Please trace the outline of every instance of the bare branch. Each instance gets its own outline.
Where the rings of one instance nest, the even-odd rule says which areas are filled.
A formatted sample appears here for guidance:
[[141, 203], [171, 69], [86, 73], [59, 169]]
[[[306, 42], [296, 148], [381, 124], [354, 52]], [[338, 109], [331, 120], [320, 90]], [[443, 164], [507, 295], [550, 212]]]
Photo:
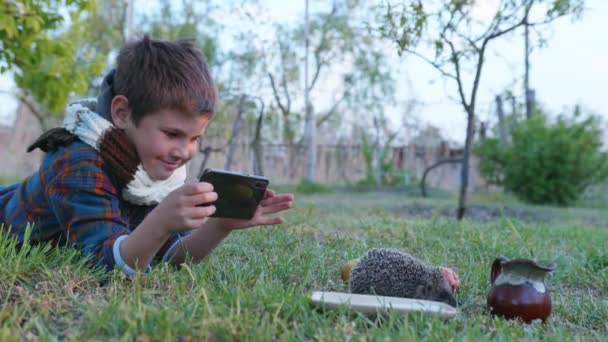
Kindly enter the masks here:
[[322, 33], [321, 38], [318, 45], [315, 49], [314, 53], [315, 59], [315, 63], [316, 65], [314, 74], [312, 80], [308, 89], [309, 91], [313, 89], [317, 81], [324, 63], [321, 58], [321, 51], [327, 40], [327, 36], [329, 32], [328, 23], [335, 15], [337, 11], [337, 7], [335, 3], [333, 3], [331, 11], [326, 18], [325, 22], [323, 24], [322, 29]]
[[447, 22], [444, 26], [442, 31], [439, 36], [444, 40], [448, 41], [446, 34], [449, 30], [455, 34], [459, 37], [465, 40], [472, 46], [475, 51], [478, 51], [477, 42], [473, 40], [457, 30], [456, 29], [463, 20], [465, 20], [465, 15], [459, 16], [458, 20], [454, 22], [456, 11], [450, 11], [450, 17]]
[[291, 107], [291, 100], [289, 94], [287, 83], [287, 78], [285, 70], [282, 75], [282, 80], [281, 84], [287, 103], [286, 102], [286, 107], [288, 110], [289, 111]]
[[423, 173], [423, 176], [420, 182], [420, 187], [422, 196], [425, 197], [427, 196], [426, 189], [426, 181], [425, 183], [426, 178], [430, 171], [436, 168], [441, 165], [448, 163], [462, 163], [464, 159], [460, 158], [448, 158], [450, 159], [446, 159], [440, 160], [425, 169]]
[[314, 54], [315, 60], [315, 69], [313, 77], [309, 87], [308, 86], [308, 91], [312, 90], [314, 87], [317, 81], [320, 74], [320, 72], [324, 63], [321, 60], [320, 54], [321, 52], [321, 48], [324, 43], [325, 38], [326, 39], [325, 35], [328, 31], [324, 31], [322, 36], [321, 41], [315, 50]]
[[528, 22], [527, 26], [532, 26], [532, 27], [545, 25], [550, 23], [556, 19], [566, 16], [566, 14], [563, 14], [556, 17], [548, 19], [543, 21], [531, 23]]
[[272, 89], [275, 100], [280, 109], [283, 114], [283, 115], [287, 115], [288, 112], [289, 114], [289, 108], [286, 108], [281, 101], [280, 97], [279, 97], [277, 88], [276, 87], [273, 75], [269, 72], [268, 74]]
[[331, 118], [336, 112], [339, 105], [342, 103], [346, 96], [344, 93], [341, 98], [333, 104], [331, 108], [322, 116], [317, 120], [316, 125], [318, 127], [319, 127], [325, 122]]
[[461, 101], [461, 102], [467, 111], [469, 110], [469, 105], [467, 104], [463, 86], [462, 83], [462, 78], [460, 70], [460, 63], [459, 58], [454, 45], [451, 40], [446, 40], [450, 48], [451, 54], [452, 55], [451, 60], [454, 65], [456, 73], [456, 77], [454, 79], [456, 80]]
[[285, 49], [280, 39], [278, 39], [279, 54], [280, 56], [282, 73], [281, 74], [281, 86], [285, 96], [286, 103], [284, 104], [280, 101], [279, 92], [276, 86], [274, 78], [270, 72], [268, 73], [269, 75], [274, 96], [279, 106], [282, 111], [284, 116], [288, 114], [291, 108], [291, 100], [289, 94], [287, 83], [287, 73], [285, 68], [286, 62], [284, 53]]
[[[463, 34], [455, 30], [454, 33], [460, 38], [466, 40], [473, 49], [474, 51], [478, 53], [480, 52], [480, 48], [477, 46], [476, 41], [475, 41]], [[446, 38], [445, 40], [447, 40]]]
[[517, 12], [525, 5], [524, 1], [511, 12], [513, 13], [498, 15], [502, 13], [500, 9], [504, 7], [503, 6], [504, 0], [501, 0], [498, 6], [499, 9], [496, 13], [490, 25], [486, 31], [480, 36], [473, 41], [477, 42], [482, 41], [487, 37], [493, 34], [492, 33], [496, 31], [502, 22], [502, 18], [509, 18], [514, 17]]
[[521, 20], [510, 27], [506, 29], [500, 31], [496, 31], [485, 38], [484, 37], [484, 41], [482, 44], [482, 50], [485, 46], [490, 40], [494, 39], [512, 31], [521, 26], [527, 24], [527, 19], [529, 15], [529, 13], [534, 2], [534, 0], [532, 0], [527, 4], [524, 17]]
[[434, 67], [436, 69], [443, 75], [445, 76], [456, 80], [457, 78], [455, 75], [451, 74], [443, 69], [443, 67], [438, 63], [421, 54], [414, 50], [406, 49], [404, 51], [411, 54], [416, 56], [423, 60]]
[[525, 19], [522, 19], [522, 20], [512, 26], [508, 28], [494, 33], [484, 39], [484, 44], [481, 45], [486, 45], [489, 41], [512, 31], [519, 27], [523, 26], [525, 23]]

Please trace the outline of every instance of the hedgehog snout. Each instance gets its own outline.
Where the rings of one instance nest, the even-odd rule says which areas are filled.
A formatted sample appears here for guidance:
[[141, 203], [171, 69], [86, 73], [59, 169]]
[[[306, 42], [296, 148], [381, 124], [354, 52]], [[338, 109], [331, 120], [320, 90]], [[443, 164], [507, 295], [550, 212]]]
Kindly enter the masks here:
[[454, 307], [457, 307], [457, 302], [455, 298], [451, 292], [444, 289], [440, 290], [440, 291], [435, 299], [435, 301], [441, 302], [445, 303]]
[[457, 307], [457, 302], [454, 296], [451, 292], [448, 287], [435, 284], [432, 281], [425, 284], [419, 286], [416, 292], [416, 298], [422, 299], [445, 303], [454, 307]]

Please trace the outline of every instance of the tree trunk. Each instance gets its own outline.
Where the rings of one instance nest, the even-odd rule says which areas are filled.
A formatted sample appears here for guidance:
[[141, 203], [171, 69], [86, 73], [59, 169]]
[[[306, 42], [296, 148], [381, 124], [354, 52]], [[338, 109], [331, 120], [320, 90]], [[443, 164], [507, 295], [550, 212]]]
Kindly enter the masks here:
[[376, 186], [382, 186], [382, 174], [380, 156], [381, 153], [380, 148], [380, 127], [379, 120], [374, 116], [375, 137], [373, 147], [373, 155], [372, 164], [374, 176], [376, 182]]
[[232, 132], [231, 136], [229, 140], [226, 159], [225, 166], [226, 171], [231, 169], [233, 159], [234, 151], [236, 147], [236, 143], [238, 140], [238, 136], [241, 129], [241, 125], [244, 108], [244, 104], [247, 96], [243, 94], [240, 98], [235, 119], [234, 119]]
[[530, 119], [532, 117], [534, 108], [534, 96], [533, 92], [530, 87], [529, 75], [530, 67], [530, 62], [529, 57], [530, 57], [529, 34], [529, 28], [527, 14], [526, 16], [524, 25], [525, 31], [524, 37], [525, 43], [525, 54], [524, 87], [525, 100], [526, 108], [526, 119]]
[[464, 216], [466, 211], [467, 201], [467, 192], [469, 176], [469, 165], [470, 153], [473, 135], [473, 128], [475, 115], [474, 114], [474, 108], [469, 107], [467, 111], [467, 128], [463, 160], [461, 172], [461, 184], [459, 198], [459, 204], [457, 212], [457, 216], [458, 220], [462, 220]]
[[508, 135], [507, 128], [504, 116], [504, 112], [503, 103], [502, 99], [500, 95], [497, 95], [495, 99], [496, 103], [496, 108], [498, 120], [499, 136], [499, 137], [501, 144], [507, 144], [508, 142]]
[[315, 128], [314, 110], [313, 106], [309, 104], [306, 109], [306, 126], [304, 140], [307, 153], [306, 165], [307, 169], [307, 180], [311, 182], [316, 182], [316, 143]]
[[531, 118], [533, 116], [535, 107], [535, 91], [532, 89], [528, 89], [526, 92], [526, 107], [527, 119]]
[[205, 169], [211, 152], [212, 152], [212, 148], [210, 147], [206, 147], [200, 151], [203, 155], [203, 159], [199, 167], [199, 171], [197, 177], [198, 180], [202, 175]]
[[263, 155], [262, 151], [261, 140], [261, 129], [263, 121], [264, 111], [264, 105], [262, 102], [262, 106], [256, 124], [254, 139], [252, 143], [253, 150], [254, 154], [254, 159], [253, 168], [254, 174], [259, 175], [264, 175]]
[[305, 94], [305, 116], [306, 120], [305, 141], [308, 150], [307, 153], [307, 180], [311, 182], [316, 182], [316, 143], [315, 134], [316, 122], [313, 109], [310, 103], [310, 88], [308, 78], [308, 67], [309, 45], [309, 1], [307, 0], [305, 2], [305, 59], [304, 63], [305, 71], [305, 84], [304, 88]]

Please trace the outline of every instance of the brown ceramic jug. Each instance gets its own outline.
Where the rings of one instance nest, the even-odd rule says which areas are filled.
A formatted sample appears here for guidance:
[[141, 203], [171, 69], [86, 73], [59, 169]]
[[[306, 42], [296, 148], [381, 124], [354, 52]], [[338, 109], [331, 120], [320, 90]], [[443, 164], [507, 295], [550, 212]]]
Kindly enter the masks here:
[[504, 257], [499, 257], [494, 260], [491, 270], [491, 287], [486, 301], [491, 313], [510, 319], [518, 318], [526, 322], [538, 319], [545, 321], [550, 316], [552, 305], [551, 292], [545, 285], [545, 276], [556, 268], [554, 263], [547, 266], [540, 265], [533, 260], [523, 259], [516, 259], [510, 260]]

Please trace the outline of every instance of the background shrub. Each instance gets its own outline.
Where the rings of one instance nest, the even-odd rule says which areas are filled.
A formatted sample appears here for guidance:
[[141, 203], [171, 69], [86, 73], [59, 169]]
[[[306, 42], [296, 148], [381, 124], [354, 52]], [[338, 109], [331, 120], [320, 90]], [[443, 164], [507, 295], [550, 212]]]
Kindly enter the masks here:
[[591, 115], [584, 117], [578, 107], [571, 116], [560, 115], [554, 122], [550, 122], [544, 113], [538, 112], [530, 119], [517, 121], [512, 127], [510, 144], [505, 144], [494, 138], [487, 139], [476, 146], [475, 153], [480, 157], [480, 172], [490, 183], [503, 186], [505, 191], [512, 193], [520, 199], [530, 203], [568, 205], [577, 200], [587, 188], [604, 180], [608, 175], [608, 154], [602, 150], [601, 131], [599, 118]]

